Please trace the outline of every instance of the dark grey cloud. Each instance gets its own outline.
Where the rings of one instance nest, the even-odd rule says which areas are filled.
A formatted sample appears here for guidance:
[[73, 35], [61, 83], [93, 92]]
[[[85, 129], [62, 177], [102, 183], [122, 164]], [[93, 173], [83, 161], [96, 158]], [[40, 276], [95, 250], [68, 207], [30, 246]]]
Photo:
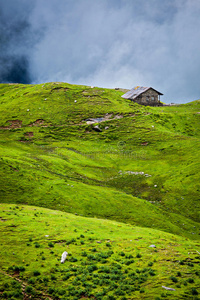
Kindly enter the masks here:
[[71, 83], [93, 85], [105, 87], [118, 87], [131, 88], [136, 85], [151, 86], [164, 93], [163, 101], [168, 102], [188, 102], [200, 98], [200, 87], [198, 80], [200, 73], [200, 2], [195, 0], [170, 0], [166, 1], [154, 0], [60, 0], [34, 0], [30, 1], [20, 0], [0, 0], [1, 7], [0, 12], [1, 25], [0, 34], [0, 42], [2, 46], [0, 52], [0, 81], [17, 81], [30, 82], [65, 81]]

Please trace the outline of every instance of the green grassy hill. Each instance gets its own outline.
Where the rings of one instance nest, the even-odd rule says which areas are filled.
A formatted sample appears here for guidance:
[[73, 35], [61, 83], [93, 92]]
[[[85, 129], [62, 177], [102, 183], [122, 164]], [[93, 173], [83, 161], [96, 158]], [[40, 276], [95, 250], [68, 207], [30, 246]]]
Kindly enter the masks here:
[[[7, 299], [49, 299], [103, 299], [107, 300], [146, 299], [198, 299], [200, 278], [199, 261], [199, 251], [200, 242], [190, 240], [164, 232], [96, 218], [86, 218], [58, 211], [35, 207], [7, 204], [1, 204], [1, 243], [0, 248], [1, 254], [0, 267], [0, 299]], [[60, 262], [63, 251], [69, 252], [64, 265]], [[163, 287], [170, 288], [174, 290], [167, 290]]]
[[[122, 92], [108, 89], [93, 88], [62, 83], [50, 83], [41, 85], [0, 84], [1, 118], [1, 187], [0, 196], [3, 202], [28, 204], [46, 207], [89, 216], [96, 216], [163, 230], [196, 239], [199, 234], [199, 133], [199, 121], [200, 101], [172, 107], [144, 107], [121, 98]], [[102, 132], [97, 132], [93, 129], [96, 124], [87, 124], [87, 119], [105, 118], [98, 126]]]
[[[20, 231], [13, 229], [12, 239], [5, 234], [3, 243], [10, 245], [9, 239], [18, 241], [18, 236], [24, 232], [19, 222], [24, 218], [22, 213], [15, 215], [17, 209], [14, 204], [23, 209], [28, 219], [22, 222], [27, 223], [27, 231], [28, 237], [24, 236], [24, 241], [30, 237], [33, 229], [29, 222], [33, 217], [32, 209], [26, 205], [37, 206], [38, 214], [47, 213], [42, 207], [57, 211], [48, 211], [52, 217], [52, 230], [59, 228], [58, 218], [82, 220], [81, 216], [93, 218], [87, 219], [98, 233], [95, 239], [101, 239], [101, 234], [106, 235], [106, 228], [115, 223], [116, 239], [127, 238], [125, 228], [138, 228], [141, 232], [141, 236], [154, 235], [156, 242], [146, 239], [147, 243], [158, 243], [159, 238], [166, 237], [167, 246], [173, 238], [178, 241], [183, 258], [189, 261], [187, 255], [190, 244], [196, 257], [200, 251], [196, 249], [200, 235], [199, 208], [200, 174], [199, 170], [200, 144], [200, 100], [183, 105], [156, 107], [144, 107], [122, 98], [122, 91], [73, 85], [65, 83], [47, 83], [38, 85], [0, 84], [0, 107], [1, 111], [0, 128], [0, 181], [0, 197], [2, 205], [1, 219], [7, 219], [7, 214], [13, 216], [8, 219], [18, 226]], [[140, 288], [135, 295], [115, 295], [111, 292], [99, 297], [93, 295], [103, 291], [100, 287], [92, 289], [91, 297], [85, 291], [82, 295], [58, 296], [60, 277], [53, 293], [49, 293], [50, 284], [44, 289], [45, 283], [44, 279], [40, 289], [36, 280], [32, 288], [41, 290], [48, 295], [52, 294], [52, 299], [78, 299], [85, 297], [99, 299], [139, 299], [154, 299], [154, 288], [158, 299], [165, 292], [160, 285], [170, 284], [170, 280], [165, 283], [160, 281], [157, 287], [153, 285], [151, 297], [140, 291], [143, 287], [141, 278]], [[189, 289], [183, 280], [179, 291], [173, 297], [187, 299], [187, 294], [195, 299], [196, 284]], [[103, 218], [106, 225], [100, 235], [96, 218]], [[6, 251], [1, 256], [4, 274], [6, 270]], [[38, 221], [34, 230], [43, 231], [43, 221]], [[26, 285], [33, 270], [28, 268], [24, 279]], [[6, 230], [8, 222], [1, 221], [0, 225]], [[143, 240], [138, 239], [138, 247], [143, 249]], [[31, 247], [24, 249], [28, 258]], [[76, 234], [70, 231], [71, 238], [76, 239]], [[160, 261], [156, 269], [161, 268], [159, 272], [163, 273]], [[22, 264], [22, 256], [15, 264]], [[122, 226], [124, 230], [117, 231], [118, 226]], [[50, 268], [45, 273], [50, 277]], [[56, 242], [57, 236], [58, 232], [53, 234]], [[114, 247], [115, 252], [122, 248]], [[18, 271], [17, 278], [23, 274]], [[166, 252], [166, 261], [170, 255]], [[80, 216], [65, 215], [70, 213]], [[16, 274], [12, 269], [10, 275]], [[170, 300], [171, 294], [165, 296]], [[116, 222], [109, 222], [104, 219], [112, 220]], [[60, 255], [61, 248], [56, 254]], [[52, 259], [50, 264], [55, 264]], [[33, 238], [37, 238], [36, 232]]]

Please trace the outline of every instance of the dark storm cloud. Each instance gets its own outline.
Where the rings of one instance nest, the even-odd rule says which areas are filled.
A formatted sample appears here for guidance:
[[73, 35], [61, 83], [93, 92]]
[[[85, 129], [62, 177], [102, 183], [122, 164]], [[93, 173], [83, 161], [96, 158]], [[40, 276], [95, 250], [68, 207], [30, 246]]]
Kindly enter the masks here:
[[[170, 0], [166, 1], [154, 0], [147, 1], [141, 0], [52, 0], [14, 1], [8, 0], [4, 2], [0, 0], [4, 15], [0, 22], [5, 26], [0, 35], [2, 47], [0, 53], [2, 64], [0, 68], [0, 78], [15, 80], [20, 77], [24, 82], [31, 80], [36, 83], [50, 81], [66, 81], [72, 83], [111, 87], [119, 86], [126, 88], [131, 88], [135, 85], [152, 86], [165, 94], [164, 101], [169, 102], [187, 102], [200, 98], [200, 86], [198, 82], [200, 70], [200, 17], [200, 2], [195, 0]], [[12, 77], [18, 71], [19, 76]]]
[[[11, 1], [0, 1], [0, 82], [10, 82], [29, 83], [31, 79], [30, 77], [29, 70], [28, 49], [29, 47], [28, 42], [30, 34], [30, 26], [28, 22], [28, 15], [30, 12], [30, 5], [27, 6], [25, 1]], [[25, 10], [21, 9], [23, 4], [24, 9]]]

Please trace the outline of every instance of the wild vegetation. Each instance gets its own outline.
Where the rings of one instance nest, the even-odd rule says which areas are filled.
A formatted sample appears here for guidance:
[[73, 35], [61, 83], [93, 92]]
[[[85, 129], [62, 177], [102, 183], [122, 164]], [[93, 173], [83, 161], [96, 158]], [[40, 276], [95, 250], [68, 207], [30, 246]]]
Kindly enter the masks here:
[[[122, 98], [123, 91], [72, 85], [65, 83], [47, 83], [39, 85], [1, 84], [0, 89], [1, 119], [0, 118], [1, 184], [0, 188], [1, 208], [0, 223], [2, 236], [1, 267], [2, 283], [0, 287], [0, 298], [17, 299], [30, 296], [34, 299], [82, 299], [173, 299], [198, 299], [199, 273], [199, 238], [200, 234], [199, 211], [199, 161], [200, 151], [199, 132], [200, 100], [183, 105], [156, 107], [144, 107]], [[61, 253], [66, 250], [69, 254], [65, 263], [60, 265]], [[175, 291], [167, 290], [161, 286], [174, 288]], [[156, 244], [156, 248], [148, 247]]]

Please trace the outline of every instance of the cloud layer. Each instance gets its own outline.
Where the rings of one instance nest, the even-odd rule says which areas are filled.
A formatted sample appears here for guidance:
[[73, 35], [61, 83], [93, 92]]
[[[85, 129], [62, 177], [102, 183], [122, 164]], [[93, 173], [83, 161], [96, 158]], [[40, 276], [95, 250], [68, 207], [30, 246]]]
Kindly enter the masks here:
[[31, 1], [19, 0], [0, 0], [2, 9], [0, 11], [0, 42], [2, 46], [0, 50], [0, 81], [29, 82], [38, 83], [52, 81], [65, 81], [71, 83], [101, 86], [106, 87], [118, 87], [131, 88], [136, 85], [151, 86], [163, 93], [163, 99], [166, 103], [170, 102], [185, 103], [200, 98], [200, 87], [199, 83], [200, 67], [200, 2], [195, 0], [170, 0], [166, 1], [154, 0], [149, 1], [141, 0], [58, 0], [35, 0]]

